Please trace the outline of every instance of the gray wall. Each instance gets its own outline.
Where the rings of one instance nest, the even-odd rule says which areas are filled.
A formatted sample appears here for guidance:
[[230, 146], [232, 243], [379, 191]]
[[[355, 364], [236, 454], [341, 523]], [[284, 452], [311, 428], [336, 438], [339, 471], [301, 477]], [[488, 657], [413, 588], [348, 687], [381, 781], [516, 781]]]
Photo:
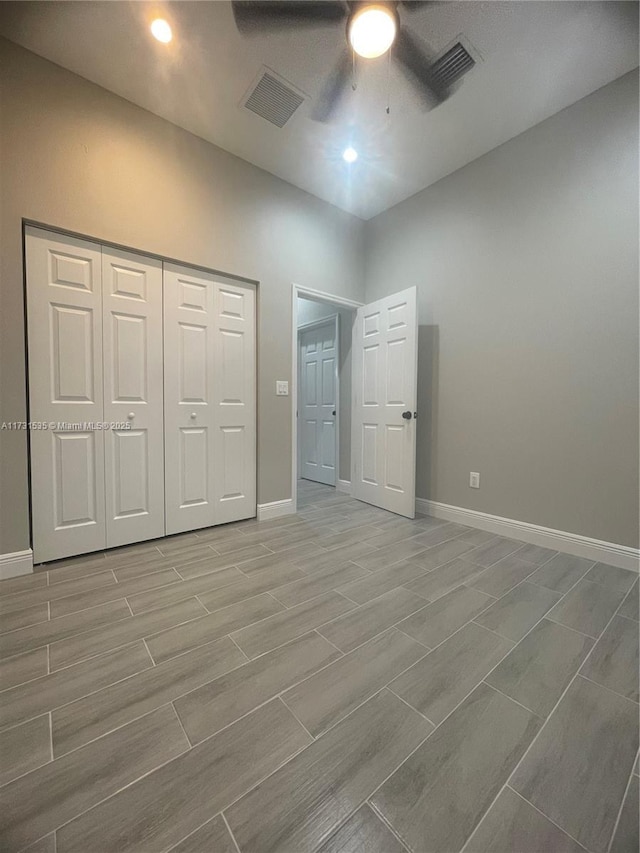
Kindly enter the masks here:
[[[361, 299], [363, 295], [363, 222], [309, 195], [67, 71], [0, 38], [0, 173], [2, 181], [0, 207], [0, 422], [26, 419], [21, 218], [27, 218], [126, 246], [260, 281], [259, 297], [258, 501], [262, 503], [290, 497], [291, 398], [275, 397], [275, 379], [291, 379], [291, 350], [289, 334], [292, 282]], [[26, 433], [0, 432], [0, 555], [29, 547]]]
[[[602, 89], [367, 223], [366, 238], [366, 293], [368, 301], [410, 285], [418, 286], [420, 344], [417, 494], [422, 497], [631, 546], [638, 547], [638, 85], [635, 71]], [[481, 472], [481, 490], [468, 488], [469, 471]]]
[[337, 306], [306, 299], [298, 298], [298, 326], [338, 313], [340, 333], [338, 366], [339, 376], [339, 410], [340, 414], [339, 423], [339, 458], [338, 475], [340, 479], [351, 481], [351, 475], [351, 360], [352, 326], [354, 312]]

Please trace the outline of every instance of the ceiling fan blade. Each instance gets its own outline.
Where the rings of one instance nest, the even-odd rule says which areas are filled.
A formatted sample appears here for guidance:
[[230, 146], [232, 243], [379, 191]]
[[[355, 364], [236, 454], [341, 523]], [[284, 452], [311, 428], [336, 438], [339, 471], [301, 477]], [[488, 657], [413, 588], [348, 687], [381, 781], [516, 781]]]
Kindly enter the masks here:
[[274, 30], [295, 26], [323, 26], [341, 22], [347, 16], [347, 9], [344, 3], [339, 0], [299, 0], [292, 2], [285, 2], [281, 0], [233, 0], [232, 9], [238, 30], [243, 33], [253, 33], [266, 30]]
[[328, 78], [313, 108], [311, 116], [314, 121], [327, 122], [334, 113], [351, 84], [352, 78], [352, 56], [349, 50], [345, 48]]
[[402, 6], [410, 12], [419, 11], [424, 8], [434, 4], [439, 0], [400, 0]]
[[432, 70], [433, 64], [415, 38], [402, 28], [399, 33], [393, 48], [393, 57], [402, 67], [405, 73], [414, 84], [430, 107], [436, 106], [446, 100], [449, 95], [449, 90], [440, 83]]

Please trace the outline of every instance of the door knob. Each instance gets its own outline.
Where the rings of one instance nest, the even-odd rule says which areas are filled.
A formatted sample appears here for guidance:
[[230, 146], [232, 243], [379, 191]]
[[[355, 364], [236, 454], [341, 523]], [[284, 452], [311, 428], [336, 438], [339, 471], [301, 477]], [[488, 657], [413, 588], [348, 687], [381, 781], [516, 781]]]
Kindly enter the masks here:
[[127, 418], [130, 420], [134, 419], [135, 415], [133, 412], [129, 412], [131, 413], [128, 413]]
[[406, 420], [410, 420], [412, 417], [412, 412], [410, 411], [406, 411], [402, 413], [402, 418]]
[[336, 414], [336, 410], [333, 410], [332, 413], [333, 416], [337, 415]]
[[197, 416], [195, 412], [192, 412], [190, 416], [191, 419], [196, 419]]

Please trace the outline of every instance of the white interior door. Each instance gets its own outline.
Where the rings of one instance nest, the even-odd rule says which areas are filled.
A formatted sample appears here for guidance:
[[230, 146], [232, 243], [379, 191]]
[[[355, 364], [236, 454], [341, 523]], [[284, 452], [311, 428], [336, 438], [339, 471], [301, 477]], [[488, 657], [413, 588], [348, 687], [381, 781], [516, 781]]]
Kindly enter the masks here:
[[34, 562], [42, 562], [105, 548], [104, 432], [91, 426], [104, 421], [103, 392], [101, 253], [100, 245], [28, 227], [26, 231], [26, 253], [30, 419], [33, 425], [30, 433], [32, 514]]
[[300, 452], [300, 477], [335, 487], [337, 458], [336, 449], [337, 369], [338, 328], [337, 316], [325, 323], [302, 329], [299, 336], [300, 344], [300, 363], [298, 437]]
[[253, 288], [223, 283], [211, 274], [169, 264], [164, 264], [165, 400], [165, 478], [166, 532], [170, 534], [254, 516], [256, 512], [255, 313], [255, 292]]
[[352, 347], [353, 372], [352, 449], [352, 493], [355, 498], [410, 518], [415, 517], [416, 417], [417, 387], [417, 325], [416, 288], [413, 287], [358, 308]]
[[106, 535], [108, 547], [165, 536], [164, 508], [163, 361], [162, 296], [162, 261], [103, 247], [102, 266], [104, 366], [104, 419], [111, 426], [104, 434], [105, 454]]

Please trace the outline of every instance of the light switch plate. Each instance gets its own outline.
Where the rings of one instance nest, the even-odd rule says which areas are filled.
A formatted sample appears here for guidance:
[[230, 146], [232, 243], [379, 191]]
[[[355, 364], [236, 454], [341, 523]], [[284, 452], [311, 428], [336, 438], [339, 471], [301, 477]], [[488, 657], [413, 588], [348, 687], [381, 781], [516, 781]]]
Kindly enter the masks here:
[[289, 384], [287, 380], [276, 380], [276, 396], [288, 396], [289, 392]]

